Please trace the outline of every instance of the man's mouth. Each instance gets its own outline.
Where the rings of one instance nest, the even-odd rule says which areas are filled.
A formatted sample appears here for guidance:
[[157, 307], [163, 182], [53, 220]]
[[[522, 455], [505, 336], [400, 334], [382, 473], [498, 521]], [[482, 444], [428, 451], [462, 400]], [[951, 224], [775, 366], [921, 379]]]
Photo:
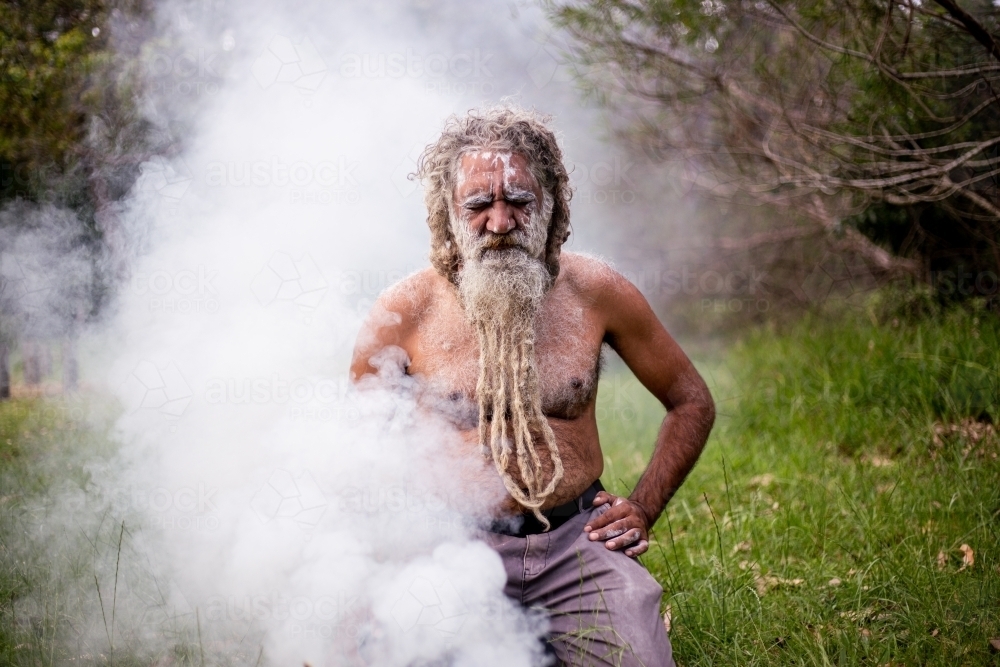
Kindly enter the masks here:
[[479, 254], [484, 255], [491, 251], [495, 252], [513, 250], [519, 250], [526, 253], [527, 249], [523, 245], [516, 240], [507, 236], [491, 238], [483, 242]]
[[487, 248], [483, 249], [480, 254], [480, 260], [498, 260], [502, 258], [507, 257], [512, 253], [518, 252], [528, 254], [526, 249], [524, 247], [517, 245], [503, 245], [505, 246]]

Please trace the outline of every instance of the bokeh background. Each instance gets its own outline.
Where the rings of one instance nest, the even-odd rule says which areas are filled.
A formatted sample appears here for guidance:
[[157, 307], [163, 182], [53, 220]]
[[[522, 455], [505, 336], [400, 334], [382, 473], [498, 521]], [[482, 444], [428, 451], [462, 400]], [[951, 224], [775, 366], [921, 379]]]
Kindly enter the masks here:
[[[346, 369], [360, 320], [383, 289], [426, 265], [429, 240], [415, 160], [449, 114], [505, 101], [551, 113], [575, 187], [569, 250], [603, 257], [636, 284], [709, 381], [721, 415], [702, 459], [656, 526], [644, 563], [664, 586], [662, 609], [679, 664], [1000, 664], [1000, 367], [997, 78], [1000, 67], [998, 11], [990, 2], [663, 1], [499, 2], [93, 2], [0, 3], [0, 663], [15, 665], [516, 664], [539, 662], [531, 621], [499, 599], [494, 567], [447, 501], [448, 484], [413, 459], [435, 434], [410, 431], [404, 402], [359, 406], [346, 391]], [[607, 488], [626, 494], [645, 468], [664, 410], [611, 354], [597, 398]]]

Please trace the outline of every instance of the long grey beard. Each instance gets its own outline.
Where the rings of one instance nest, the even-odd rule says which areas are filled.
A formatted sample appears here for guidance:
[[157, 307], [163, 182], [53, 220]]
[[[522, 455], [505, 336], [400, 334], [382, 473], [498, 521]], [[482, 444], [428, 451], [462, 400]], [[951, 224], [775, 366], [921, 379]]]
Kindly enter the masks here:
[[[498, 251], [487, 251], [481, 260], [467, 261], [459, 275], [459, 293], [469, 320], [475, 326], [480, 349], [480, 369], [477, 390], [479, 409], [479, 439], [485, 455], [491, 457], [507, 490], [519, 504], [533, 513], [547, 530], [551, 524], [539, 511], [546, 498], [553, 493], [563, 475], [563, 467], [554, 435], [542, 411], [535, 352], [535, 317], [552, 280], [544, 264], [520, 249]], [[553, 465], [552, 477], [546, 481], [541, 459], [535, 445], [536, 434], [544, 442]], [[522, 484], [517, 482], [509, 471], [510, 456], [514, 454]]]

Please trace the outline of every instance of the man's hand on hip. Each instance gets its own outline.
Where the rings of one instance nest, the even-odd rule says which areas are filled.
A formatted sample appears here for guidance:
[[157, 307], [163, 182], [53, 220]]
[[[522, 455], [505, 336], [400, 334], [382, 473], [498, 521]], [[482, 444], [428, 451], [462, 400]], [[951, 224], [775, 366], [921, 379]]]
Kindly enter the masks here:
[[593, 506], [609, 505], [609, 509], [599, 516], [591, 520], [584, 528], [584, 532], [588, 532], [590, 541], [605, 540], [607, 548], [611, 550], [625, 549], [625, 554], [630, 557], [635, 557], [645, 552], [648, 548], [648, 528], [646, 514], [638, 504], [625, 498], [615, 496], [605, 491], [599, 491], [593, 502]]

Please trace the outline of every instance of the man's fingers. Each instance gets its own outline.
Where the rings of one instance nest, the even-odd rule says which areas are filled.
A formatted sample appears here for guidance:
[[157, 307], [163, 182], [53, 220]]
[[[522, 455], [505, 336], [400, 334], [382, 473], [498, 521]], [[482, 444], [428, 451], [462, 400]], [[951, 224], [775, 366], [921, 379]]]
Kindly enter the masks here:
[[600, 539], [608, 540], [617, 537], [626, 533], [629, 529], [625, 521], [620, 521], [610, 526], [610, 527], [599, 534]]
[[630, 557], [636, 557], [648, 550], [648, 540], [640, 540], [635, 546], [630, 548], [625, 551], [625, 554]]
[[598, 507], [606, 503], [611, 504], [616, 498], [606, 491], [599, 491], [596, 495], [592, 503], [592, 507]]
[[637, 524], [633, 517], [629, 516], [613, 523], [604, 529], [592, 532], [589, 535], [590, 540], [607, 540], [619, 537], [634, 529], [638, 529]]
[[647, 551], [648, 543], [644, 538], [645, 522], [643, 517], [637, 515], [634, 506], [625, 499], [601, 491], [595, 497], [593, 506], [609, 505], [608, 509], [601, 515], [593, 518], [584, 528], [584, 532], [588, 532], [590, 541], [605, 540], [606, 548], [613, 550], [627, 549], [626, 554], [633, 557]]
[[624, 532], [621, 536], [607, 541], [605, 546], [609, 549], [616, 550], [632, 544], [640, 540], [641, 536], [641, 532], [637, 527]]
[[[617, 506], [613, 506], [608, 510], [599, 516], [592, 519], [584, 528], [584, 532], [593, 533], [601, 529], [610, 524], [620, 520], [630, 515], [630, 506], [624, 503]], [[592, 535], [592, 539], [595, 539]]]

